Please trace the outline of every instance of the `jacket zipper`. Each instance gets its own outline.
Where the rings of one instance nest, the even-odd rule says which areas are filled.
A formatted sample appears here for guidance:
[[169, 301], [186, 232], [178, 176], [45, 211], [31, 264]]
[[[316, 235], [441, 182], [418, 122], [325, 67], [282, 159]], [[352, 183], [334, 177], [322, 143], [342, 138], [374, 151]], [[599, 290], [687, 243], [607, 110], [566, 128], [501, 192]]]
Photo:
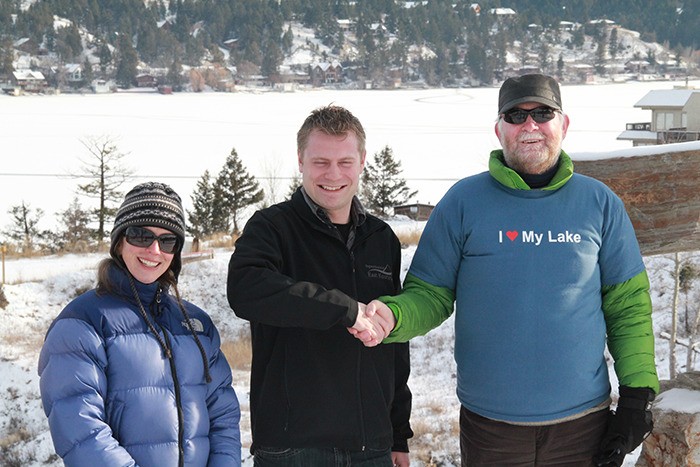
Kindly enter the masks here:
[[[359, 411], [359, 417], [361, 440], [361, 451], [366, 451], [366, 432], [363, 414], [363, 408], [360, 385], [361, 379], [362, 347], [358, 345], [356, 382]], [[356, 275], [355, 258], [353, 248], [373, 232], [367, 232], [361, 237], [357, 237], [355, 238], [351, 248], [349, 248], [342, 240], [336, 227], [332, 225], [327, 225], [327, 227], [333, 231], [333, 236], [342, 243], [350, 258], [352, 285], [353, 292], [356, 298], [358, 296]]]
[[[363, 414], [363, 406], [361, 394], [361, 376], [362, 354], [362, 347], [358, 345], [356, 382], [358, 403], [359, 407], [359, 416], [361, 440], [361, 451], [365, 451], [366, 447], [366, 433]], [[353, 283], [353, 291], [356, 298], [358, 296], [357, 289], [355, 258], [354, 252], [350, 249], [348, 249], [351, 265], [351, 275]]]

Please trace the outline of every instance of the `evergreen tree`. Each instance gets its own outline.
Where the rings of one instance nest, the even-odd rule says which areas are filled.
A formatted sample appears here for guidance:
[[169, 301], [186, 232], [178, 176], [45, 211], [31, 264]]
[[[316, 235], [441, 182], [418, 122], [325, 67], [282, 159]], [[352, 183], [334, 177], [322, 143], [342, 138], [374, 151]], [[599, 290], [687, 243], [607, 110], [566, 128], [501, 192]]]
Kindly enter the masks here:
[[298, 188], [302, 186], [302, 179], [301, 175], [297, 172], [295, 172], [290, 181], [288, 188], [287, 199], [290, 199], [295, 192], [296, 192]]
[[261, 73], [266, 76], [273, 82], [278, 79], [279, 71], [278, 72], [279, 67], [282, 62], [282, 53], [277, 42], [269, 39], [266, 45], [266, 49], [262, 59]]
[[575, 29], [572, 33], [572, 45], [574, 49], [583, 47], [585, 43], [585, 33], [584, 29], [579, 27]]
[[291, 54], [292, 50], [294, 35], [290, 25], [285, 32], [282, 38], [282, 45], [283, 51], [287, 54]]
[[172, 86], [174, 91], [180, 91], [182, 88], [182, 84], [184, 80], [182, 72], [183, 72], [182, 64], [180, 62], [177, 57], [176, 57], [169, 68], [166, 77], [166, 82]]
[[606, 57], [607, 35], [605, 30], [602, 26], [597, 30], [596, 41], [597, 45], [595, 59], [594, 67], [597, 73], [601, 75], [605, 74], [606, 68], [605, 69]]
[[118, 84], [124, 88], [130, 88], [135, 79], [137, 72], [137, 68], [138, 58], [135, 50], [132, 45], [131, 40], [127, 35], [123, 34], [119, 36], [116, 78]]
[[379, 216], [386, 218], [393, 212], [393, 207], [398, 205], [405, 204], [407, 200], [416, 195], [418, 191], [410, 191], [404, 178], [400, 178], [401, 171], [401, 163], [394, 158], [393, 151], [389, 146], [385, 146], [380, 152], [374, 154], [374, 163], [367, 162], [362, 175], [362, 188], [363, 202], [370, 211]]
[[9, 80], [15, 70], [13, 66], [13, 51], [12, 42], [7, 38], [2, 41], [2, 47], [0, 47], [0, 76], [4, 77], [4, 78]]
[[618, 28], [614, 27], [610, 32], [609, 43], [608, 48], [610, 56], [613, 60], [616, 59], [619, 50], [618, 33]]
[[549, 44], [550, 38], [545, 34], [540, 35], [540, 41], [538, 55], [539, 66], [542, 73], [547, 73], [548, 71], [551, 60], [550, 55], [550, 48]]
[[94, 77], [92, 66], [88, 58], [86, 56], [83, 66], [83, 80], [84, 84], [89, 86], [92, 81], [93, 81]]
[[191, 196], [194, 209], [193, 211], [187, 210], [189, 222], [188, 231], [195, 237], [202, 238], [211, 235], [219, 230], [217, 226], [226, 225], [226, 219], [217, 219], [217, 216], [222, 214], [215, 212], [215, 190], [212, 184], [210, 173], [206, 170], [196, 185], [196, 189]]
[[562, 80], [564, 75], [565, 63], [563, 57], [564, 56], [560, 53], [557, 63], [557, 76], [560, 81]]
[[226, 216], [228, 227], [232, 226], [232, 234], [237, 237], [240, 233], [239, 224], [247, 208], [261, 201], [264, 197], [264, 193], [255, 178], [248, 173], [234, 148], [231, 152], [218, 176], [214, 187], [215, 193], [215, 217]]
[[55, 246], [62, 250], [82, 252], [86, 251], [93, 245], [93, 233], [89, 226], [91, 219], [89, 211], [83, 209], [76, 196], [68, 208], [60, 213], [60, 220], [62, 227], [55, 237]]
[[11, 217], [11, 224], [4, 233], [8, 237], [15, 242], [20, 250], [25, 253], [30, 253], [43, 237], [43, 233], [38, 229], [38, 224], [44, 215], [43, 209], [38, 208], [34, 209], [28, 204], [23, 201], [18, 205], [12, 206], [8, 211]]
[[106, 73], [107, 67], [111, 64], [112, 60], [112, 55], [108, 45], [106, 43], [102, 43], [99, 50], [100, 69], [103, 74]]
[[95, 234], [99, 242], [105, 237], [105, 226], [108, 219], [116, 214], [116, 208], [109, 205], [121, 201], [122, 195], [118, 188], [132, 176], [133, 170], [123, 167], [122, 160], [127, 154], [121, 152], [117, 147], [115, 142], [107, 136], [89, 138], [80, 141], [88, 151], [90, 158], [86, 160], [81, 160], [83, 167], [81, 173], [71, 175], [77, 178], [87, 178], [89, 182], [78, 185], [78, 192], [88, 197], [98, 199], [99, 206], [91, 211], [98, 224]]

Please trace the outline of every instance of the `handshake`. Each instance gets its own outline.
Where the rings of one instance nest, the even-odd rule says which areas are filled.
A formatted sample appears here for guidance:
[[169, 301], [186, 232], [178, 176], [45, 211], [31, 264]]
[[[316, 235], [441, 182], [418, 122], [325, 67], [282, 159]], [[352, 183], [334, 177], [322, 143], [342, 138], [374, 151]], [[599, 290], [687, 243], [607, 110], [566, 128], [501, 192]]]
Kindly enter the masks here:
[[377, 300], [373, 300], [367, 305], [358, 302], [358, 312], [356, 320], [352, 327], [347, 328], [350, 333], [362, 342], [365, 346], [370, 347], [376, 346], [391, 333], [395, 326], [396, 321], [393, 313], [387, 305], [382, 302]]

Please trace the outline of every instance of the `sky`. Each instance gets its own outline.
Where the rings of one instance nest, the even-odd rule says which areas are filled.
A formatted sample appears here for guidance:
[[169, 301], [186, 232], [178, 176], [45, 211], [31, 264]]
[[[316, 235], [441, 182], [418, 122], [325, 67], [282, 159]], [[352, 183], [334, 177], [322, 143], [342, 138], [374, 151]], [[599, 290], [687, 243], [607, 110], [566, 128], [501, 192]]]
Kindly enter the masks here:
[[[119, 147], [129, 154], [126, 159], [144, 178], [161, 180], [174, 186], [187, 206], [197, 178], [207, 169], [216, 174], [234, 146], [251, 173], [291, 177], [296, 169], [295, 132], [311, 109], [331, 103], [347, 106], [362, 120], [368, 135], [368, 155], [390, 145], [400, 160], [410, 187], [419, 190], [417, 201], [435, 203], [456, 179], [486, 170], [489, 151], [499, 146], [493, 130], [498, 90], [494, 88], [472, 89], [433, 89], [409, 91], [315, 91], [288, 93], [178, 94], [167, 96], [151, 93], [120, 93], [112, 95], [0, 96], [0, 199], [0, 231], [6, 223], [6, 209], [22, 200], [45, 210], [47, 223], [52, 213], [65, 208], [72, 198], [75, 180], [35, 174], [66, 174], [79, 168], [79, 158], [86, 155], [79, 139], [94, 135], [111, 135], [120, 138]], [[26, 467], [61, 465], [56, 460], [43, 464], [53, 452], [38, 394], [36, 361], [43, 336], [51, 321], [77, 292], [92, 286], [99, 255], [67, 255], [7, 261], [3, 269], [7, 284], [4, 289], [9, 301], [0, 326], [0, 439], [17, 423], [25, 423], [30, 435], [19, 450], [19, 455], [33, 454], [36, 461], [24, 461]], [[417, 446], [430, 446], [432, 459], [448, 467], [457, 463], [459, 446], [455, 430], [459, 406], [455, 394], [455, 366], [453, 358], [453, 319], [412, 342], [412, 374], [409, 382], [414, 394], [413, 420]], [[563, 105], [572, 122], [563, 147], [575, 157], [578, 153], [597, 158], [623, 153], [629, 156], [646, 150], [632, 150], [630, 141], [615, 141], [627, 123], [649, 121], [650, 113], [633, 107], [650, 89], [672, 89], [673, 82], [656, 82], [562, 87]], [[183, 297], [207, 309], [224, 336], [233, 337], [247, 329], [247, 323], [232, 315], [225, 298], [226, 265], [231, 252], [217, 249], [214, 259], [185, 265], [181, 281]], [[655, 334], [669, 328], [670, 266], [668, 257], [647, 257], [647, 263], [653, 288]], [[234, 385], [243, 406], [242, 436], [244, 444], [250, 444], [247, 371], [234, 371]], [[668, 342], [657, 337], [657, 365], [661, 379], [668, 377]], [[689, 394], [665, 395], [664, 404], [687, 405]], [[422, 229], [422, 224], [391, 221], [395, 229]], [[404, 274], [410, 263], [415, 247], [403, 251]], [[420, 467], [421, 447], [413, 448], [414, 467]], [[633, 465], [638, 452], [627, 457], [627, 465]], [[615, 376], [611, 373], [612, 387], [617, 387]], [[287, 193], [285, 180], [281, 193]]]
[[[200, 177], [207, 169], [214, 176], [220, 171], [227, 156], [235, 149], [249, 172], [258, 178], [262, 188], [269, 192], [269, 176], [280, 179], [275, 189], [279, 196], [286, 194], [290, 180], [298, 171], [296, 160], [296, 131], [312, 109], [333, 103], [346, 106], [363, 122], [367, 135], [368, 158], [389, 145], [402, 165], [403, 175], [410, 187], [419, 191], [412, 201], [435, 204], [457, 179], [486, 170], [489, 152], [499, 146], [494, 131], [498, 88], [333, 91], [317, 89], [299, 92], [176, 93], [169, 96], [151, 92], [124, 92], [104, 95], [0, 96], [0, 217], [0, 232], [10, 225], [9, 209], [24, 202], [34, 209], [41, 208], [45, 214], [39, 226], [43, 229], [57, 228], [56, 213], [63, 211], [75, 196], [78, 183], [84, 181], [69, 177], [82, 172], [90, 156], [81, 141], [103, 136], [110, 137], [125, 156], [121, 163], [140, 177], [124, 184], [124, 191], [147, 179], [157, 179], [170, 184], [180, 193], [186, 208], [191, 209], [191, 196]], [[670, 89], [684, 82], [659, 81], [562, 87], [563, 106], [572, 121], [563, 148], [570, 153], [592, 153], [603, 156], [612, 151], [632, 147], [631, 142], [615, 140], [628, 123], [650, 121], [650, 111], [633, 108], [651, 89]], [[96, 199], [80, 197], [83, 208], [96, 208]], [[700, 81], [691, 81], [691, 85], [700, 86]]]

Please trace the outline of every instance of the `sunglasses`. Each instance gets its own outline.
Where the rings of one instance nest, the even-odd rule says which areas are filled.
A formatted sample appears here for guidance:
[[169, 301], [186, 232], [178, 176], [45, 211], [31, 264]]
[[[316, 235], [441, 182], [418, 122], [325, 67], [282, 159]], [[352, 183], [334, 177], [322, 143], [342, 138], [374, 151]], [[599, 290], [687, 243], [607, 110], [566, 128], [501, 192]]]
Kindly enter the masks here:
[[141, 227], [131, 226], [126, 229], [125, 235], [125, 239], [129, 244], [137, 247], [148, 248], [157, 240], [159, 245], [160, 251], [166, 253], [171, 254], [175, 252], [179, 247], [180, 242], [178, 238], [175, 234], [168, 233], [157, 236], [149, 230]]
[[556, 111], [555, 109], [548, 107], [539, 107], [529, 110], [527, 110], [516, 108], [503, 113], [503, 119], [508, 123], [517, 125], [522, 124], [526, 121], [528, 116], [531, 116], [534, 121], [539, 124], [549, 122], [555, 117]]

